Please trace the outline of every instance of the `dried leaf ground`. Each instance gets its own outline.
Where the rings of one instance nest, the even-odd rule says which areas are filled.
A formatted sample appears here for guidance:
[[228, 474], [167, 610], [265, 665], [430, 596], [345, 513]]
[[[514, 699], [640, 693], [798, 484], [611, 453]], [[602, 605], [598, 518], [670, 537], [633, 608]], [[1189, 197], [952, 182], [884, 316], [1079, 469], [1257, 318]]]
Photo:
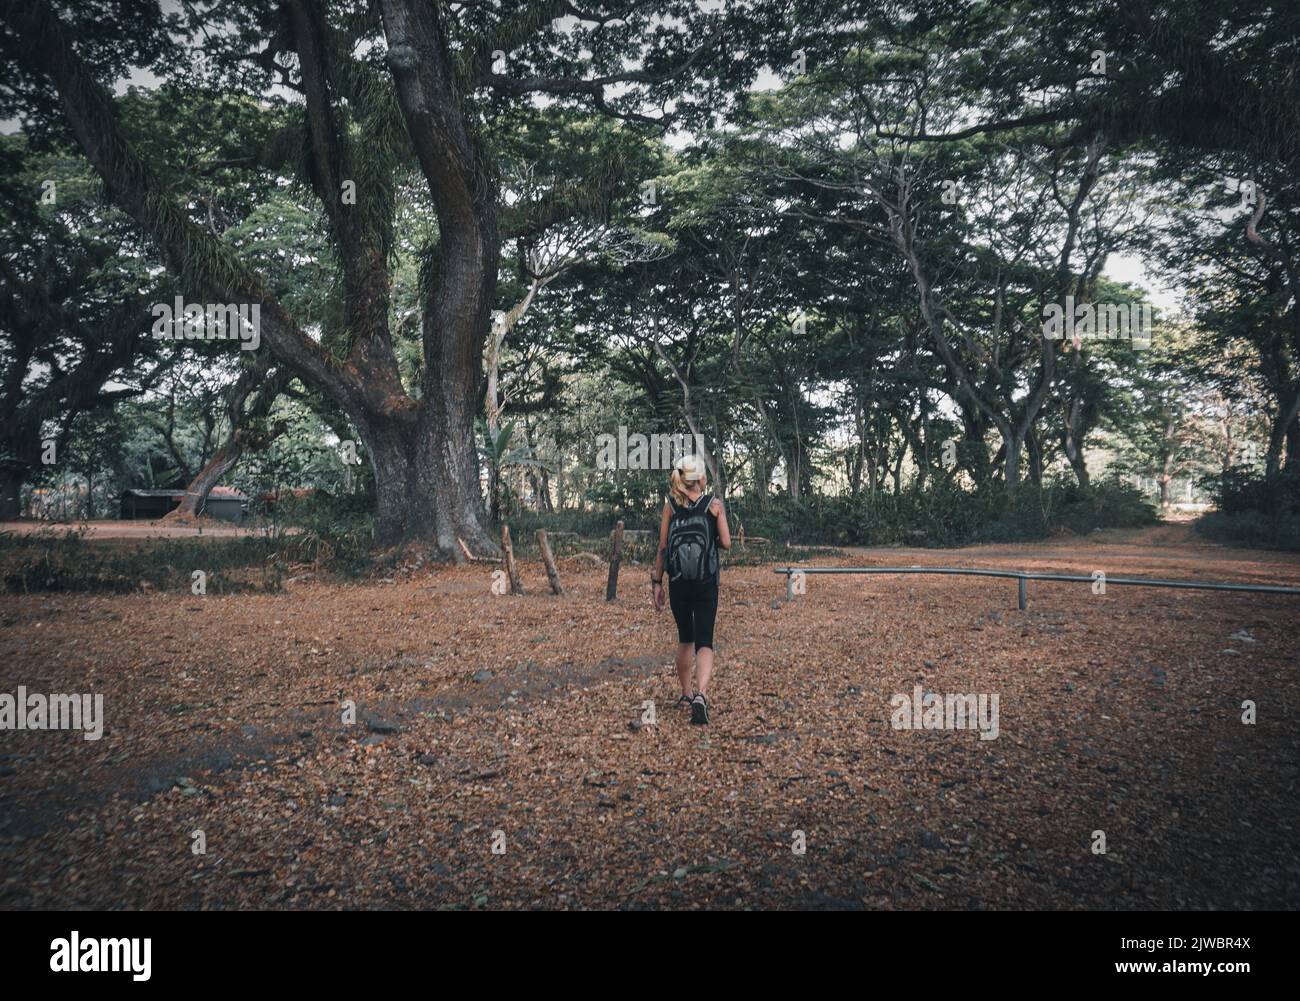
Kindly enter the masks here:
[[[694, 728], [673, 709], [672, 620], [648, 608], [645, 567], [625, 567], [619, 603], [603, 602], [604, 569], [573, 558], [561, 562], [567, 596], [548, 595], [541, 565], [525, 565], [526, 597], [493, 596], [485, 567], [442, 569], [353, 587], [307, 580], [271, 596], [37, 596], [0, 598], [0, 691], [105, 692], [107, 727], [100, 742], [58, 732], [0, 732], [0, 905], [11, 908], [1279, 908], [1300, 904], [1296, 724], [1300, 598], [1110, 587], [1102, 596], [1079, 584], [1030, 584], [1030, 609], [1015, 611], [1015, 582], [945, 577], [811, 577], [806, 597], [785, 604], [783, 580], [766, 568], [735, 569], [724, 576], [712, 725]], [[1204, 546], [1174, 527], [1034, 546], [828, 554], [817, 563], [950, 564], [1300, 584], [1300, 558]], [[889, 697], [919, 684], [932, 691], [999, 694], [1001, 736], [890, 729]], [[637, 728], [645, 700], [655, 700], [659, 724]], [[341, 724], [341, 700], [356, 701], [357, 725]], [[1258, 703], [1258, 724], [1240, 722], [1245, 699]], [[1108, 854], [1091, 853], [1093, 831], [1105, 830]], [[193, 831], [204, 831], [207, 855], [191, 853]], [[805, 832], [806, 854], [791, 852], [796, 830]]]

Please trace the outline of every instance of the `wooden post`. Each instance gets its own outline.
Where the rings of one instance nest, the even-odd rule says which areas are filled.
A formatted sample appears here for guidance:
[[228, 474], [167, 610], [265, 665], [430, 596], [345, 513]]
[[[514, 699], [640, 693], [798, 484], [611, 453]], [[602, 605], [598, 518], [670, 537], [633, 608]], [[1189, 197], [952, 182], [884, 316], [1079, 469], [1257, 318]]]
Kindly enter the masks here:
[[606, 592], [606, 601], [615, 601], [617, 594], [617, 582], [621, 561], [624, 531], [624, 523], [621, 519], [616, 524], [612, 534], [612, 548]]
[[564, 595], [564, 590], [560, 581], [550, 544], [545, 530], [538, 530], [536, 534], [545, 568], [552, 592], [557, 595]]
[[502, 546], [509, 578], [511, 594], [518, 595], [523, 595], [524, 591], [518, 575], [518, 570], [514, 558], [509, 527], [502, 523]]
[[457, 535], [457, 541], [466, 560], [470, 562], [482, 562], [499, 563], [503, 560], [498, 557], [481, 557], [473, 555], [461, 538]]

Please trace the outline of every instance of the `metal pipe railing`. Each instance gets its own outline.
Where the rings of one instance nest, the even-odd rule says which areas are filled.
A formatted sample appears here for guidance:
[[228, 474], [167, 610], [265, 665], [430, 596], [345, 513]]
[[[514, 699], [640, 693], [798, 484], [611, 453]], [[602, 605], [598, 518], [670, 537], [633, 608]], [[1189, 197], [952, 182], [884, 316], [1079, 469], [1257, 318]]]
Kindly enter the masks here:
[[1018, 608], [1023, 611], [1027, 606], [1027, 580], [1034, 580], [1093, 583], [1098, 580], [1107, 585], [1149, 586], [1188, 589], [1250, 592], [1300, 595], [1300, 586], [1237, 584], [1222, 582], [1177, 581], [1141, 578], [1101, 577], [978, 568], [934, 567], [810, 567], [806, 568], [794, 567], [775, 568], [773, 572], [786, 574], [787, 580], [787, 599], [793, 599], [799, 592], [795, 590], [795, 574], [938, 574], [984, 576], [1016, 579], [1018, 583]]

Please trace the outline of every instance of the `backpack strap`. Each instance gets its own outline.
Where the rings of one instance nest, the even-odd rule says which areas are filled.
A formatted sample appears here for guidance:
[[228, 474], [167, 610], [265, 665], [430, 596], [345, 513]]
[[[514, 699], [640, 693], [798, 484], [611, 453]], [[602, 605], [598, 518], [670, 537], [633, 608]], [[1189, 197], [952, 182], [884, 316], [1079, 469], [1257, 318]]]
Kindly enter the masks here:
[[[717, 550], [716, 523], [712, 524], [713, 531], [707, 532], [708, 561], [711, 567], [718, 562]], [[699, 513], [705, 518], [707, 524], [710, 517], [709, 507], [713, 498], [712, 492], [701, 495], [697, 502], [704, 502]]]
[[[695, 513], [701, 501], [707, 498], [710, 503], [713, 497], [712, 493], [705, 493], [689, 505], [685, 506], [679, 505], [670, 494], [667, 499], [670, 507], [675, 514], [684, 515]], [[705, 503], [705, 512], [709, 506]]]

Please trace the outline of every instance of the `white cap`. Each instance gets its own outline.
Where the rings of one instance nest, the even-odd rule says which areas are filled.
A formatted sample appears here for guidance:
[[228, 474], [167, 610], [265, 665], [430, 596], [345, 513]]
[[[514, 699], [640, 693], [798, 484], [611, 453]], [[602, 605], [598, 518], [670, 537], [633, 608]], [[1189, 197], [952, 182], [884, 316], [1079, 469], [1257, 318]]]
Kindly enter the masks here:
[[675, 469], [680, 472], [686, 482], [698, 481], [704, 478], [706, 471], [705, 463], [697, 454], [687, 454], [678, 458], [674, 465]]

